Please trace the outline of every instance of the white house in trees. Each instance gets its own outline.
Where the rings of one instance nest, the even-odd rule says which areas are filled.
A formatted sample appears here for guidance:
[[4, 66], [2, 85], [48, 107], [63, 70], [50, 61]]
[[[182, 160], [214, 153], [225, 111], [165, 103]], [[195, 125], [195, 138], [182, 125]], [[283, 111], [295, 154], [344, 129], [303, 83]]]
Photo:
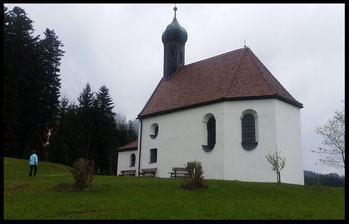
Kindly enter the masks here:
[[123, 147], [119, 148], [118, 164], [117, 171], [134, 169], [137, 176], [142, 168], [157, 168], [156, 177], [170, 177], [169, 173], [173, 167], [184, 167], [187, 162], [195, 160], [201, 162], [205, 179], [220, 179], [259, 182], [276, 182], [276, 176], [265, 156], [278, 150], [286, 159], [286, 164], [281, 173], [282, 182], [304, 185], [301, 138], [300, 109], [304, 106], [294, 98], [290, 94], [275, 78], [255, 55], [250, 48], [246, 47], [190, 64], [185, 65], [185, 43], [187, 39], [187, 32], [178, 22], [175, 15], [173, 20], [162, 34], [162, 41], [164, 45], [164, 74], [150, 98], [138, 116], [140, 122], [138, 140]]

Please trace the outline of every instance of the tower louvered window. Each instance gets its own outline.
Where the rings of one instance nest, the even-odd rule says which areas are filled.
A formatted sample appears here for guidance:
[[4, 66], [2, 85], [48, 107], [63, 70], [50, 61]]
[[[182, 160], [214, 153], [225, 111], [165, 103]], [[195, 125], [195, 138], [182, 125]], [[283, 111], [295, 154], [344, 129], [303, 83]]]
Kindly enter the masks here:
[[175, 49], [171, 48], [170, 51], [170, 56], [171, 58], [175, 57]]
[[257, 145], [256, 138], [256, 132], [255, 117], [251, 114], [248, 113], [244, 115], [242, 119], [242, 141], [241, 143], [244, 149], [249, 150], [255, 149]]

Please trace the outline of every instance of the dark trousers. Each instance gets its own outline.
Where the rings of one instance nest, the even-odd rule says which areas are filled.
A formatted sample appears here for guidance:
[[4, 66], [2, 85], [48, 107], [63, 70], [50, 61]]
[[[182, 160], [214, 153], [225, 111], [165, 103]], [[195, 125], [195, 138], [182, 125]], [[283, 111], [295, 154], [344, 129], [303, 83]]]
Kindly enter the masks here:
[[32, 176], [33, 167], [34, 169], [34, 173], [33, 174], [35, 177], [37, 170], [37, 165], [30, 165], [30, 169], [29, 176]]

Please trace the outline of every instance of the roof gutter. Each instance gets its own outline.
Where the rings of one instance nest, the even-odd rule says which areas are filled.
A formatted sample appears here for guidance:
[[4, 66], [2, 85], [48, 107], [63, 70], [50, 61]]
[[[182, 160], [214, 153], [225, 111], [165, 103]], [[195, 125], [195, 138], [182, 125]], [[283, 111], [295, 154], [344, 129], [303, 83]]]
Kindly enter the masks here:
[[253, 100], [260, 99], [278, 99], [294, 106], [295, 106], [300, 109], [303, 108], [303, 104], [295, 102], [284, 97], [275, 94], [271, 95], [257, 96], [235, 97], [229, 97], [227, 98], [223, 97], [219, 99], [204, 102], [176, 108], [157, 112], [152, 113], [143, 115], [139, 114], [137, 118], [140, 119], [154, 116], [159, 115], [165, 114], [182, 110], [189, 109], [201, 106], [208, 105], [215, 103], [229, 101]]

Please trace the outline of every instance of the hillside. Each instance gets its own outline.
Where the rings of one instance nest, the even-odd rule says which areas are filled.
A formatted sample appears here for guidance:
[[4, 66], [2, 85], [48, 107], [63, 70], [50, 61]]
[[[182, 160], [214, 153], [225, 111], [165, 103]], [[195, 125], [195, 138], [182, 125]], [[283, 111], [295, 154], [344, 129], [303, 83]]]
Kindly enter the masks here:
[[39, 162], [37, 177], [28, 177], [28, 161], [4, 157], [4, 219], [11, 219], [344, 219], [344, 188], [338, 188], [294, 185], [288, 184], [258, 183], [216, 180], [207, 180], [208, 189], [191, 192], [180, 188], [181, 179], [135, 177], [96, 176], [90, 189], [79, 192], [72, 190], [71, 185], [74, 181], [68, 167], [58, 164], [47, 162]]

